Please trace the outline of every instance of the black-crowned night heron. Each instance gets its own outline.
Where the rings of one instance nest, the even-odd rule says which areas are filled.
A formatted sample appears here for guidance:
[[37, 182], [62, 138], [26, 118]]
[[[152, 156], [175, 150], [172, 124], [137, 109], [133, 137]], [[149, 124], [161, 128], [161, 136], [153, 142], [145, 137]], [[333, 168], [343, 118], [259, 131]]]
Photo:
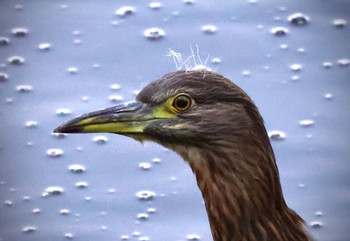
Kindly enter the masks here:
[[58, 127], [54, 132], [74, 133], [109, 132], [128, 136], [140, 141], [149, 140], [156, 142], [174, 151], [187, 161], [196, 176], [197, 182], [204, 199], [214, 241], [299, 241], [311, 240], [304, 228], [304, 222], [295, 212], [287, 207], [283, 196], [274, 154], [261, 116], [256, 106], [246, 93], [226, 78], [217, 73], [203, 71], [178, 71], [169, 73], [147, 85], [136, 97], [136, 101], [123, 104], [86, 114], [69, 121]]

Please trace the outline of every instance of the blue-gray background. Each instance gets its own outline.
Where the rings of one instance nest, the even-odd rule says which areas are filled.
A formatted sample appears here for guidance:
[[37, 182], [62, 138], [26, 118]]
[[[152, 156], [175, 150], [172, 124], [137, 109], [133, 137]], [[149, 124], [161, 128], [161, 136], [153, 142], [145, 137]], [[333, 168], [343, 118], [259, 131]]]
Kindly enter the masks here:
[[[29, 240], [122, 240], [196, 240], [194, 234], [202, 240], [212, 240], [203, 202], [190, 169], [177, 155], [151, 143], [141, 144], [122, 136], [103, 134], [108, 140], [101, 144], [93, 140], [96, 135], [69, 135], [62, 138], [53, 136], [51, 132], [59, 124], [79, 114], [133, 99], [137, 91], [150, 81], [176, 68], [172, 59], [166, 56], [170, 48], [183, 54], [184, 60], [198, 44], [200, 57], [204, 60], [209, 56], [207, 66], [228, 77], [248, 92], [259, 107], [269, 130], [279, 130], [286, 134], [285, 140], [273, 142], [287, 203], [305, 219], [312, 234], [319, 241], [350, 241], [350, 175], [349, 154], [350, 123], [349, 106], [350, 67], [346, 62], [350, 57], [350, 35], [348, 23], [338, 28], [332, 22], [336, 19], [349, 20], [350, 2], [345, 0], [294, 0], [220, 1], [198, 0], [191, 3], [180, 1], [161, 1], [162, 7], [156, 10], [149, 7], [150, 1], [123, 1], [41, 0], [22, 1], [0, 0], [0, 36], [9, 39], [10, 43], [0, 45], [0, 71], [3, 77], [0, 82], [0, 241]], [[288, 22], [288, 16], [299, 11], [311, 18], [307, 25], [294, 26]], [[163, 38], [151, 41], [144, 36], [144, 30], [157, 26], [166, 32]], [[143, 190], [155, 191], [155, 197], [149, 201], [140, 201], [135, 194]], [[60, 186], [65, 191], [59, 195], [43, 197], [46, 187]], [[124, 6], [133, 6], [136, 12], [123, 17], [116, 15], [114, 11]], [[278, 25], [290, 31], [284, 36], [275, 36], [270, 30]], [[82, 173], [73, 173], [67, 168], [72, 164], [80, 164], [87, 169]], [[16, 27], [23, 27], [29, 30], [25, 36], [17, 36], [10, 32]], [[202, 31], [202, 25], [216, 25], [217, 31], [211, 35]], [[8, 60], [12, 56], [22, 56], [26, 61], [22, 64], [11, 64]], [[63, 154], [55, 158], [46, 153], [53, 148], [61, 149]], [[37, 48], [40, 43], [48, 43], [52, 46], [46, 51]], [[304, 127], [298, 123], [302, 120], [313, 120], [314, 124]], [[56, 114], [59, 108], [69, 109], [71, 114]], [[21, 85], [30, 85], [32, 90], [20, 92]], [[87, 188], [76, 188], [76, 182], [86, 182]], [[146, 170], [139, 167], [139, 163], [148, 163], [152, 166]], [[298, 72], [290, 69], [293, 64], [303, 65]], [[120, 90], [111, 89], [112, 84], [120, 84]], [[77, 73], [69, 73], [68, 68], [77, 68]], [[212, 63], [215, 57], [222, 61], [217, 64]], [[137, 217], [143, 213], [149, 216], [145, 219]], [[345, 59], [343, 66], [337, 62]]]

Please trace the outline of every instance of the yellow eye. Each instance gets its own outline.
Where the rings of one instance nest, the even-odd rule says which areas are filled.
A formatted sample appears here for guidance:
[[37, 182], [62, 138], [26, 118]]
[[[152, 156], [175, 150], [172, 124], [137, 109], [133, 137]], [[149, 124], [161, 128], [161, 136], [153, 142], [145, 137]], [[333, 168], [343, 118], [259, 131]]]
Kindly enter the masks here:
[[183, 112], [187, 110], [191, 107], [192, 103], [192, 101], [190, 97], [186, 95], [179, 95], [174, 98], [172, 105], [177, 111], [182, 112]]

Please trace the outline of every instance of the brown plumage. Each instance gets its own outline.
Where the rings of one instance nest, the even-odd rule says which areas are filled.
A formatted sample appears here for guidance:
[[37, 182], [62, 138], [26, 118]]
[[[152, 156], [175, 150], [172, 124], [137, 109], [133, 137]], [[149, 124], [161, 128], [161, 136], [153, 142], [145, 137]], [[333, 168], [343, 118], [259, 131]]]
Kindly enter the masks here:
[[[138, 104], [130, 108], [126, 105], [91, 113], [75, 119], [57, 128], [56, 132], [93, 132], [100, 131], [111, 132], [126, 135], [139, 140], [151, 140], [175, 151], [188, 162], [195, 175], [204, 199], [214, 241], [306, 241], [311, 239], [304, 228], [304, 222], [293, 210], [289, 209], [284, 201], [274, 154], [261, 116], [256, 106], [246, 93], [226, 78], [216, 73], [205, 71], [176, 71], [165, 75], [146, 86], [136, 98]], [[96, 129], [101, 123], [118, 123], [119, 127]], [[130, 123], [126, 128], [124, 123]]]

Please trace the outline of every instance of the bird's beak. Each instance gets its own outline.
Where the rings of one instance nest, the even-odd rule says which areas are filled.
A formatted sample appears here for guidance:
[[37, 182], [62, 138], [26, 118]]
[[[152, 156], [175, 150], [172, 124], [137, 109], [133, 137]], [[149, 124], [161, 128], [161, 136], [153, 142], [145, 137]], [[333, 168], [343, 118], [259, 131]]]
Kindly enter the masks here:
[[107, 132], [127, 135], [130, 134], [142, 134], [145, 128], [154, 120], [162, 118], [166, 118], [166, 116], [162, 115], [162, 111], [157, 111], [157, 109], [140, 102], [134, 101], [136, 102], [130, 102], [118, 105], [101, 110], [91, 112], [75, 118], [61, 125], [53, 131], [57, 133], [88, 133]]

